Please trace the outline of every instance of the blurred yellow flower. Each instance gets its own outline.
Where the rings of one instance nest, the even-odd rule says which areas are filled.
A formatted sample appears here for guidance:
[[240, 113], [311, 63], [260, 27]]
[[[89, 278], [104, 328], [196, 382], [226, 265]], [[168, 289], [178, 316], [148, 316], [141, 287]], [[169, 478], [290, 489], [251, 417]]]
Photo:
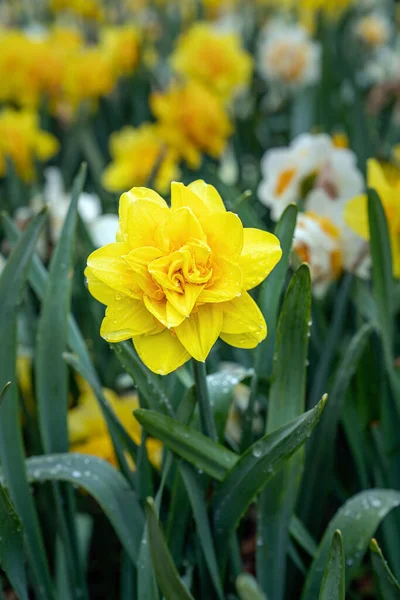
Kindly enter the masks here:
[[[68, 426], [71, 451], [98, 456], [112, 463], [117, 464], [112, 443], [106, 423], [93, 393], [89, 387], [81, 380], [79, 380], [80, 394], [77, 405], [68, 411]], [[103, 389], [104, 393], [115, 413], [133, 440], [138, 446], [141, 442], [141, 427], [133, 415], [133, 411], [140, 407], [136, 393], [125, 397], [120, 397], [110, 389]], [[148, 438], [146, 444], [149, 459], [156, 468], [160, 468], [162, 460], [162, 445], [157, 439]]]
[[66, 65], [63, 82], [63, 93], [60, 100], [75, 110], [83, 100], [94, 102], [100, 97], [111, 92], [116, 82], [116, 78], [113, 71], [111, 62], [108, 60], [103, 51], [99, 46], [81, 48], [79, 52], [73, 54], [69, 59]]
[[19, 111], [9, 108], [0, 112], [0, 177], [6, 175], [7, 167], [7, 158], [11, 159], [19, 176], [27, 182], [34, 180], [35, 171], [34, 166], [35, 160], [46, 161], [57, 153], [59, 146], [58, 140], [51, 134], [40, 129], [37, 114], [27, 109]]
[[69, 12], [85, 19], [101, 22], [104, 18], [104, 8], [100, 0], [50, 0], [50, 7], [53, 12]]
[[219, 336], [228, 344], [242, 348], [253, 348], [266, 337], [267, 329], [262, 313], [247, 291], [262, 282], [281, 258], [280, 242], [274, 235], [258, 229], [244, 228], [238, 216], [226, 211], [223, 201], [214, 187], [198, 179], [187, 187], [180, 183], [173, 183], [171, 187], [171, 209], [155, 191], [144, 188], [134, 188], [121, 196], [119, 209], [120, 225], [116, 243], [107, 245], [89, 255], [86, 272], [90, 293], [107, 307], [100, 333], [108, 342], [114, 343], [131, 338], [141, 359], [152, 371], [164, 375], [178, 368], [192, 357], [199, 361], [204, 361]]
[[199, 167], [201, 160], [201, 154], [205, 153], [217, 158], [223, 153], [228, 138], [232, 132], [232, 126], [227, 113], [221, 100], [204, 86], [190, 79], [184, 84], [174, 84], [164, 93], [153, 93], [150, 98], [150, 104], [154, 114], [158, 118], [163, 138], [178, 152], [191, 168], [195, 169]]
[[176, 48], [171, 57], [172, 66], [178, 72], [186, 77], [195, 79], [226, 100], [230, 100], [239, 89], [248, 85], [252, 70], [252, 56], [242, 48], [240, 38], [236, 33], [219, 31], [211, 24], [200, 22], [195, 24], [179, 38]]
[[110, 150], [112, 161], [104, 171], [102, 181], [105, 188], [113, 192], [120, 192], [134, 186], [141, 186], [147, 183], [154, 169], [156, 172], [154, 186], [162, 193], [168, 190], [171, 181], [179, 176], [179, 171], [177, 163], [177, 153], [171, 149], [163, 139], [159, 127], [155, 124], [144, 123], [138, 128], [127, 126], [120, 131], [112, 134], [110, 140]]
[[122, 64], [116, 65], [116, 56], [105, 52], [100, 45], [86, 46], [78, 31], [74, 28], [56, 26], [35, 37], [18, 30], [0, 31], [0, 101], [12, 102], [24, 107], [38, 108], [44, 99], [48, 100], [51, 111], [56, 114], [73, 112], [83, 100], [95, 101], [101, 96], [107, 94], [113, 89]]
[[140, 55], [140, 33], [136, 27], [130, 24], [122, 26], [106, 27], [101, 29], [100, 34], [100, 44], [107, 57], [111, 62], [114, 73], [118, 76], [126, 75], [132, 72], [138, 66]]
[[[386, 214], [390, 238], [393, 264], [393, 273], [396, 278], [400, 278], [400, 187], [399, 182], [392, 182], [388, 181], [382, 168], [376, 160], [370, 159], [368, 163], [367, 175], [368, 187], [375, 189], [379, 195]], [[345, 209], [345, 219], [347, 224], [358, 234], [367, 241], [370, 236], [368, 216], [367, 199], [367, 195], [361, 195], [350, 200]]]

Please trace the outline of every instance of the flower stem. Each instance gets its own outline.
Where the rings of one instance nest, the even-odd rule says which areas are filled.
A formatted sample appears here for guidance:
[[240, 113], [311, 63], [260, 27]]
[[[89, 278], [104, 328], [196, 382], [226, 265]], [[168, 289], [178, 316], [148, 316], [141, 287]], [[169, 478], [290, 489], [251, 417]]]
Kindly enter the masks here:
[[210, 404], [207, 384], [205, 363], [197, 361], [193, 359], [193, 367], [196, 389], [196, 396], [199, 406], [201, 426], [203, 433], [215, 441], [218, 439], [216, 428], [212, 411]]

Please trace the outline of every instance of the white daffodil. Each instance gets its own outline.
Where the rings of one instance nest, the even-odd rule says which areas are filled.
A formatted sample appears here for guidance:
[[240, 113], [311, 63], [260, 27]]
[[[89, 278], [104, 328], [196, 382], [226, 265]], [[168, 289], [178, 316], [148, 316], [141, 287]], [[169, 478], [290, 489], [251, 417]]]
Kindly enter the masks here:
[[320, 172], [327, 160], [332, 150], [332, 142], [329, 136], [321, 134], [317, 135], [302, 134], [296, 138], [288, 148], [281, 148], [269, 150], [265, 153], [261, 163], [262, 179], [258, 189], [258, 196], [261, 202], [270, 208], [272, 219], [278, 220], [286, 207], [291, 203], [298, 203], [304, 194], [304, 187], [308, 178], [314, 177]]
[[319, 44], [311, 40], [306, 30], [299, 25], [286, 23], [280, 20], [274, 20], [261, 31], [258, 49], [258, 70], [260, 75], [270, 83], [290, 89], [312, 84], [318, 81], [320, 74], [320, 60], [321, 50]]
[[385, 16], [375, 12], [373, 12], [359, 19], [355, 26], [355, 34], [367, 47], [374, 49], [382, 46], [388, 42], [391, 34], [391, 25], [389, 19]]
[[357, 79], [359, 84], [364, 86], [377, 85], [386, 83], [398, 80], [400, 77], [400, 55], [398, 46], [393, 48], [389, 46], [384, 46], [377, 48], [365, 65], [363, 69], [357, 74]]
[[339, 230], [330, 219], [322, 217], [310, 212], [306, 212], [298, 215], [293, 242], [293, 249], [300, 261], [307, 262], [310, 268], [313, 288], [313, 292], [316, 297], [321, 297], [325, 294], [331, 283], [339, 277], [343, 269], [343, 260], [340, 241], [340, 234]]

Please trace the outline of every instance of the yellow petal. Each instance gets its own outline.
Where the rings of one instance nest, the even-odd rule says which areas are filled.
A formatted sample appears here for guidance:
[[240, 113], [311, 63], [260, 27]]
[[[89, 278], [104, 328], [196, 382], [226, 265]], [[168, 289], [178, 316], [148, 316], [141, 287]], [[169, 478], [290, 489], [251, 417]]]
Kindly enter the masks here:
[[127, 189], [132, 183], [132, 163], [128, 160], [118, 160], [110, 163], [105, 169], [102, 174], [101, 181], [104, 188], [108, 191], [117, 193]]
[[246, 333], [235, 334], [221, 333], [220, 338], [225, 342], [230, 345], [234, 347], [246, 349], [252, 349], [256, 347], [261, 341], [257, 333], [251, 332]]
[[171, 208], [175, 210], [184, 207], [189, 207], [197, 217], [209, 214], [209, 210], [198, 195], [191, 190], [189, 185], [188, 187], [179, 182], [171, 182]]
[[93, 252], [88, 258], [87, 263], [93, 275], [113, 289], [129, 296], [139, 298], [141, 297], [141, 293], [133, 279], [133, 274], [131, 269], [123, 257], [130, 251], [129, 245], [125, 243], [113, 243], [102, 247]]
[[393, 228], [390, 233], [392, 260], [393, 275], [396, 279], [400, 279], [400, 237], [398, 232], [398, 228], [394, 232]]
[[373, 159], [369, 159], [367, 163], [367, 174], [368, 186], [375, 189], [378, 193], [382, 193], [385, 189], [390, 188], [390, 186], [385, 176], [384, 171], [377, 160]]
[[154, 467], [160, 470], [162, 465], [163, 446], [161, 442], [154, 438], [146, 438], [146, 448], [149, 460]]
[[149, 264], [154, 260], [162, 256], [162, 252], [157, 248], [150, 246], [144, 246], [128, 252], [130, 253], [123, 257], [132, 269], [132, 277], [139, 288], [145, 292], [148, 295], [156, 297], [160, 300], [163, 295], [159, 290], [159, 286], [154, 282], [149, 270]]
[[214, 303], [225, 302], [234, 298], [241, 294], [243, 288], [242, 283], [242, 273], [240, 267], [235, 263], [222, 257], [217, 257], [213, 265], [213, 269], [216, 273], [216, 279], [211, 281], [210, 285], [204, 288], [199, 297], [199, 302], [204, 303]]
[[211, 213], [221, 212], [225, 212], [225, 206], [223, 201], [221, 197], [217, 191], [214, 186], [206, 183], [202, 180], [197, 180], [189, 184], [188, 188], [196, 194], [203, 202]]
[[130, 247], [133, 249], [143, 246], [155, 246], [155, 232], [165, 220], [169, 213], [168, 207], [164, 200], [155, 192], [146, 188], [134, 188], [129, 192], [122, 194], [119, 207], [120, 225], [120, 229], [126, 242], [129, 242]]
[[272, 234], [258, 229], [248, 228], [244, 228], [244, 238], [242, 254], [239, 259], [239, 264], [242, 270], [243, 278], [243, 285], [244, 289], [249, 290], [260, 284], [274, 268], [281, 258], [282, 252], [278, 238]]
[[265, 320], [257, 304], [248, 293], [244, 291], [241, 296], [230, 301], [220, 305], [223, 311], [223, 316], [222, 333], [231, 334], [252, 333], [257, 338], [259, 342], [265, 339], [267, 331]]
[[161, 329], [162, 327], [147, 309], [142, 301], [133, 299], [126, 296], [122, 296], [107, 307], [106, 313], [101, 325], [100, 334], [107, 342], [116, 343], [133, 337], [134, 336], [155, 332]]
[[183, 293], [179, 293], [168, 289], [164, 289], [167, 298], [169, 302], [179, 313], [185, 317], [188, 317], [191, 313], [194, 307], [196, 302], [200, 295], [202, 291], [204, 286], [196, 284], [192, 284], [186, 283]]
[[88, 288], [92, 296], [97, 300], [103, 304], [108, 305], [112, 303], [115, 299], [116, 291], [96, 277], [90, 267], [87, 267], [84, 274], [87, 280]]
[[196, 360], [204, 362], [217, 339], [221, 331], [223, 315], [220, 305], [210, 305], [206, 304], [199, 307], [197, 311], [188, 318], [178, 327], [175, 330], [177, 337], [186, 349]]
[[182, 207], [178, 209], [170, 211], [168, 220], [160, 231], [160, 235], [164, 236], [170, 241], [170, 249], [171, 251], [179, 249], [192, 240], [200, 240], [206, 242], [206, 237], [201, 226], [199, 221], [191, 209], [187, 207]]
[[190, 355], [172, 331], [166, 329], [162, 332], [154, 335], [145, 336], [147, 335], [138, 336], [133, 338], [133, 342], [136, 350], [143, 363], [151, 370], [157, 374], [166, 375], [178, 368], [190, 359]]
[[202, 219], [202, 227], [207, 237], [207, 243], [216, 255], [223, 256], [231, 260], [238, 259], [242, 251], [243, 245], [243, 227], [240, 218], [232, 212], [219, 212]]
[[367, 195], [360, 195], [350, 200], [346, 205], [344, 211], [344, 217], [346, 224], [365, 240], [368, 240], [370, 236], [368, 216], [367, 199]]
[[180, 313], [171, 305], [169, 301], [165, 299], [158, 301], [153, 298], [149, 297], [145, 295], [143, 299], [145, 304], [147, 308], [155, 317], [159, 321], [166, 327], [169, 328], [175, 327], [181, 324], [186, 317]]

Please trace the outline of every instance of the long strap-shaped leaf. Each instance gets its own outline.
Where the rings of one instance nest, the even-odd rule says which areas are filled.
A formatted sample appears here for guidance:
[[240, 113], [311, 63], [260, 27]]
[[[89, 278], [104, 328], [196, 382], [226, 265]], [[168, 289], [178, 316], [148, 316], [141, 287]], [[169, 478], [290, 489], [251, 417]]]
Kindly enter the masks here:
[[277, 471], [285, 465], [288, 458], [292, 456], [304, 443], [318, 423], [326, 400], [325, 396], [313, 409], [302, 415], [287, 425], [260, 439], [242, 456], [228, 473], [216, 493], [214, 500], [214, 521], [216, 536], [216, 545], [220, 563], [224, 564], [229, 541], [241, 518], [254, 498]]
[[156, 507], [153, 499], [149, 498], [146, 503], [146, 511], [149, 539], [152, 561], [158, 584], [163, 594], [167, 600], [194, 600], [188, 589], [184, 585], [181, 580], [174, 564], [158, 522]]
[[372, 538], [370, 546], [370, 550], [372, 565], [374, 573], [374, 577], [376, 592], [380, 600], [400, 600], [400, 586], [390, 569], [376, 540]]
[[224, 478], [226, 470], [231, 468], [237, 461], [237, 455], [204, 435], [191, 427], [182, 424], [167, 416], [154, 411], [142, 409], [137, 409], [134, 414], [141, 425], [153, 436], [157, 438], [171, 450], [186, 460], [209, 474], [216, 479], [220, 480]]
[[[316, 531], [321, 521], [329, 492], [329, 479], [331, 475], [334, 453], [336, 433], [347, 391], [363, 353], [373, 327], [366, 323], [352, 338], [336, 373], [331, 392], [329, 394], [329, 403], [326, 410], [322, 416], [319, 426], [307, 447], [306, 466], [301, 497], [303, 512], [311, 518]], [[319, 513], [316, 517], [313, 510], [313, 504], [317, 498], [320, 509]]]
[[61, 481], [71, 483], [82, 488], [96, 499], [113, 526], [122, 544], [132, 560], [136, 564], [140, 542], [144, 526], [144, 515], [136, 494], [131, 488], [124, 477], [106, 461], [94, 456], [76, 453], [56, 454], [29, 458], [26, 463], [28, 478], [31, 483], [42, 483], [48, 481]]
[[[101, 383], [92, 362], [84, 340], [73, 316], [70, 314], [68, 317], [68, 344], [72, 351], [77, 355], [79, 359], [78, 363], [81, 371], [85, 373], [84, 377], [91, 382], [92, 388], [94, 383], [97, 389], [101, 390]], [[123, 450], [120, 439], [121, 438], [128, 450], [130, 450], [129, 443], [130, 437], [105, 397], [103, 393], [95, 395], [99, 402], [99, 406], [104, 416], [110, 431], [116, 454], [122, 456]], [[31, 269], [29, 275], [29, 281], [33, 289], [40, 300], [44, 298], [47, 284], [48, 274], [46, 270], [37, 255], [33, 255]], [[5, 215], [4, 222], [7, 236], [11, 243], [15, 244], [19, 238], [20, 233], [13, 222]]]
[[[304, 263], [297, 270], [292, 278], [285, 296], [279, 321], [276, 347], [273, 368], [273, 374], [268, 406], [267, 433], [273, 432], [305, 412], [306, 371], [311, 311], [311, 284], [309, 268]], [[266, 486], [260, 495], [258, 524], [257, 573], [262, 588], [268, 595], [278, 600], [284, 597], [287, 553], [289, 539], [289, 526], [301, 481], [304, 463], [304, 450], [302, 447]], [[288, 355], [292, 357], [289, 364], [286, 359]]]
[[24, 452], [19, 417], [15, 367], [16, 361], [16, 315], [19, 302], [37, 240], [45, 220], [45, 213], [43, 212], [34, 219], [17, 244], [8, 260], [0, 279], [0, 328], [2, 339], [0, 350], [0, 388], [9, 381], [13, 382], [6, 397], [0, 408], [0, 458], [12, 501], [23, 524], [28, 557], [35, 579], [38, 598], [48, 599], [53, 598], [53, 591], [37, 517], [34, 505], [27, 481], [24, 460]]
[[67, 350], [67, 318], [70, 310], [72, 283], [73, 253], [74, 248], [78, 200], [83, 188], [87, 167], [83, 165], [73, 185], [70, 205], [59, 240], [52, 256], [38, 325], [37, 342], [35, 357], [35, 372], [36, 394], [39, 411], [39, 421], [44, 450], [48, 453], [57, 453], [68, 452], [69, 445], [67, 421], [68, 403], [68, 370], [62, 354]]
[[[51, 258], [49, 273], [39, 319], [35, 357], [35, 371], [36, 399], [38, 404], [40, 432], [45, 453], [68, 453], [69, 445], [67, 420], [68, 408], [68, 369], [62, 355], [67, 350], [67, 326], [70, 309], [72, 288], [73, 254], [75, 242], [78, 201], [83, 188], [86, 174], [86, 165], [83, 165], [73, 183], [70, 206], [64, 222], [60, 237]], [[71, 594], [74, 599], [88, 596], [80, 559], [75, 526], [73, 488], [61, 484], [53, 485], [55, 505], [57, 516], [57, 527], [62, 538], [71, 582]]]
[[242, 434], [242, 448], [246, 450], [252, 441], [252, 427], [254, 411], [259, 381], [262, 377], [269, 378], [271, 374], [277, 326], [279, 305], [287, 273], [291, 251], [293, 237], [297, 216], [297, 207], [293, 204], [287, 207], [281, 217], [275, 229], [275, 234], [280, 241], [282, 250], [282, 257], [271, 273], [261, 286], [258, 301], [261, 310], [265, 318], [268, 328], [268, 337], [255, 349], [255, 368], [251, 383], [251, 392]]
[[349, 583], [356, 573], [373, 535], [382, 520], [390, 510], [400, 505], [400, 492], [387, 489], [375, 489], [361, 492], [350, 499], [342, 506], [329, 523], [308, 574], [301, 600], [315, 600], [319, 592], [331, 541], [334, 532], [339, 529], [342, 534], [347, 569], [346, 574], [346, 582]]
[[394, 297], [393, 264], [389, 230], [384, 209], [378, 193], [373, 189], [368, 189], [368, 214], [370, 233], [370, 243], [372, 262], [372, 270], [373, 292], [377, 309], [377, 315], [387, 371], [399, 412], [400, 412], [400, 377], [393, 367], [393, 313]]
[[0, 484], [0, 565], [5, 572], [12, 586], [20, 600], [28, 600], [28, 595], [25, 572], [25, 560], [23, 542], [23, 535], [22, 524], [4, 488]]
[[329, 551], [328, 558], [322, 582], [319, 600], [345, 600], [345, 572], [344, 553], [342, 537], [340, 531], [336, 530], [333, 535]]

